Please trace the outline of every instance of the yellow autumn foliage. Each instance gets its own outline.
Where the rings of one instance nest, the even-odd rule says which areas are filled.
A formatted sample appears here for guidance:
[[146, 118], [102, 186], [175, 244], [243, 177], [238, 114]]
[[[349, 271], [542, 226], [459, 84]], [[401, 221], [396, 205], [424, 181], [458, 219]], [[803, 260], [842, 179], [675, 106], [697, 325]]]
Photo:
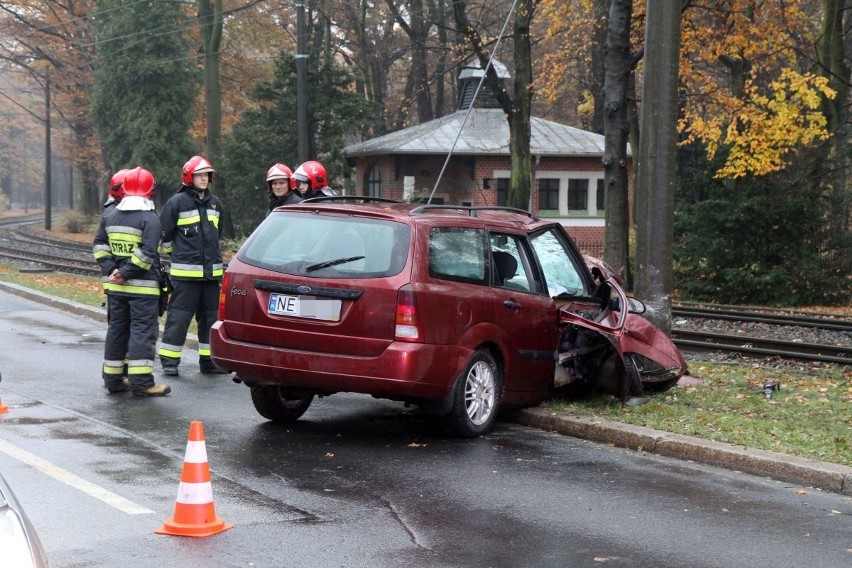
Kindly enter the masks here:
[[[711, 3], [692, 3], [682, 16], [680, 65], [682, 112], [678, 125], [684, 144], [699, 141], [705, 144], [711, 160], [723, 146], [727, 152], [725, 162], [716, 173], [717, 178], [736, 178], [748, 175], [763, 175], [783, 169], [789, 156], [802, 147], [828, 138], [826, 118], [821, 110], [822, 102], [835, 96], [826, 79], [801, 70], [813, 59], [820, 23], [819, 3], [772, 0], [721, 0]], [[585, 54], [583, 61], [588, 65], [594, 26], [605, 26], [606, 22], [594, 21], [592, 5], [582, 0], [540, 0], [538, 15], [544, 15], [549, 41], [562, 37], [562, 47], [540, 60], [537, 83], [538, 92], [552, 103], [567, 83], [582, 75], [578, 53]], [[638, 52], [642, 46], [645, 1], [636, 0], [634, 4], [633, 52]], [[594, 99], [581, 88], [582, 98], [576, 110], [581, 113], [591, 112], [588, 106]], [[647, 78], [637, 76], [637, 85]]]

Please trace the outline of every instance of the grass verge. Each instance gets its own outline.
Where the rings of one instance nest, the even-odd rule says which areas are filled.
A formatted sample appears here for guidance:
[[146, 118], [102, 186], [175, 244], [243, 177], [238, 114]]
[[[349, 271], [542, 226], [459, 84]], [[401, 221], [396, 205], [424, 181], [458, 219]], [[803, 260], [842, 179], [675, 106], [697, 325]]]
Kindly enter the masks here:
[[[852, 370], [839, 367], [811, 369], [805, 371], [771, 368], [755, 365], [691, 361], [690, 371], [694, 378], [701, 379], [700, 384], [678, 387], [666, 392], [653, 395], [648, 403], [638, 406], [623, 406], [610, 396], [574, 401], [553, 400], [544, 405], [550, 411], [591, 416], [691, 436], [845, 465], [852, 464]], [[763, 385], [770, 381], [778, 382], [781, 388], [768, 399], [764, 396]]]
[[[55, 273], [38, 273], [22, 272], [15, 268], [8, 265], [0, 264], [0, 281], [9, 282], [33, 289], [60, 299], [70, 300], [82, 304], [95, 307], [106, 307], [106, 299], [100, 279], [92, 277], [59, 274]], [[197, 334], [197, 323], [192, 321], [188, 330], [189, 333]], [[160, 324], [165, 324], [165, 316], [161, 316], [159, 320]]]

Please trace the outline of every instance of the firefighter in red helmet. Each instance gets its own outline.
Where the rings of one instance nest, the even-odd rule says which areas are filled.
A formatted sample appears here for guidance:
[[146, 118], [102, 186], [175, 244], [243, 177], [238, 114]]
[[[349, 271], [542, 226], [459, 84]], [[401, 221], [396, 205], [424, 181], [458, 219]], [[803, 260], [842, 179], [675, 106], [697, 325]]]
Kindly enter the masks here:
[[267, 215], [275, 208], [279, 206], [293, 204], [301, 202], [302, 198], [294, 191], [295, 187], [295, 181], [292, 177], [292, 173], [289, 167], [280, 163], [276, 163], [268, 170], [266, 178], [267, 189], [269, 196], [269, 205]]
[[104, 204], [105, 213], [120, 202], [123, 196], [123, 182], [126, 175], [130, 170], [126, 169], [121, 169], [112, 176], [109, 183], [108, 197]]
[[109, 323], [105, 342], [102, 378], [110, 394], [130, 390], [137, 396], [164, 396], [170, 392], [170, 386], [155, 383], [153, 373], [158, 332], [159, 300], [160, 291], [158, 246], [160, 241], [161, 225], [152, 200], [155, 183], [153, 175], [147, 170], [139, 167], [127, 171], [123, 178], [121, 201], [103, 216], [93, 243], [93, 254], [100, 267], [108, 302]]
[[313, 197], [334, 196], [338, 194], [327, 185], [328, 178], [325, 167], [319, 161], [307, 161], [298, 167], [292, 176], [297, 182], [297, 190], [301, 195], [303, 199], [308, 199]]
[[170, 256], [170, 275], [173, 286], [161, 343], [158, 351], [164, 374], [174, 376], [179, 375], [178, 368], [189, 325], [194, 316], [197, 323], [199, 364], [201, 373], [220, 374], [225, 372], [214, 364], [210, 356], [209, 336], [211, 327], [217, 318], [220, 286], [224, 270], [220, 245], [222, 210], [222, 202], [210, 190], [215, 171], [209, 161], [200, 156], [193, 156], [182, 167], [182, 186], [163, 206], [160, 216], [162, 227], [161, 252]]

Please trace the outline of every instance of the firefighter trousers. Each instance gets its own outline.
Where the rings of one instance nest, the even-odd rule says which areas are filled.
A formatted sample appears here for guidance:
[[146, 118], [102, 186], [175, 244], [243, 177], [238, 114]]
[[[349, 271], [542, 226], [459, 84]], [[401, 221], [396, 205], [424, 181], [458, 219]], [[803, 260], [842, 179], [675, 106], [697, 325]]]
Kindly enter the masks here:
[[167, 316], [159, 351], [160, 360], [163, 367], [177, 367], [181, 360], [181, 356], [190, 323], [194, 317], [197, 324], [199, 364], [202, 368], [209, 368], [213, 364], [210, 358], [210, 328], [217, 319], [220, 287], [219, 280], [199, 280], [191, 281], [173, 279], [174, 288], [168, 305]]
[[114, 294], [107, 294], [109, 319], [104, 351], [102, 377], [107, 387], [120, 385], [126, 374], [131, 390], [144, 389], [154, 385], [153, 369], [156, 352], [156, 344], [158, 332], [158, 314], [159, 298], [155, 296], [145, 297]]

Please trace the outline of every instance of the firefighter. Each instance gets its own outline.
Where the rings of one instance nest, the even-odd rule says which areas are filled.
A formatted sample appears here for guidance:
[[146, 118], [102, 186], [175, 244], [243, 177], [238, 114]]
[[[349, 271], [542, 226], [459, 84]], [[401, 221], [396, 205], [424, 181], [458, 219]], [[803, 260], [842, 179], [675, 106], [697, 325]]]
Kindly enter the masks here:
[[299, 203], [303, 200], [295, 190], [296, 181], [292, 177], [292, 173], [289, 167], [281, 163], [277, 163], [268, 170], [266, 179], [269, 198], [269, 205], [267, 215], [275, 208], [279, 206]]
[[123, 182], [126, 175], [130, 170], [126, 169], [122, 169], [115, 173], [110, 180], [109, 186], [108, 197], [104, 204], [104, 215], [115, 207], [121, 200], [123, 196]]
[[[103, 212], [102, 217], [106, 216], [110, 211], [114, 210], [123, 197], [123, 182], [126, 175], [130, 170], [126, 169], [121, 169], [112, 176], [109, 183], [108, 196], [103, 206]], [[106, 295], [109, 281], [105, 280], [102, 287]], [[107, 324], [110, 320], [109, 305], [107, 301], [106, 305], [107, 311]], [[125, 358], [124, 371], [124, 375], [126, 375], [127, 367], [127, 361]]]
[[202, 156], [194, 156], [182, 167], [182, 186], [165, 204], [160, 214], [162, 233], [161, 252], [170, 256], [170, 276], [174, 288], [168, 306], [167, 317], [159, 350], [160, 361], [165, 375], [177, 376], [188, 328], [194, 316], [197, 322], [199, 363], [200, 371], [205, 374], [221, 374], [226, 372], [214, 364], [210, 356], [210, 328], [217, 319], [220, 285], [224, 270], [220, 244], [220, 225], [222, 205], [218, 197], [212, 194], [209, 187], [213, 180], [214, 170], [211, 164]]
[[297, 181], [297, 190], [304, 200], [314, 197], [331, 196], [338, 195], [334, 190], [327, 185], [327, 175], [325, 167], [319, 161], [308, 161], [299, 166], [291, 177]]
[[109, 318], [102, 371], [104, 383], [110, 394], [131, 390], [134, 395], [146, 397], [167, 395], [171, 390], [168, 385], [155, 383], [153, 374], [158, 330], [158, 314], [160, 287], [158, 279], [159, 263], [158, 249], [161, 227], [152, 199], [155, 181], [152, 173], [140, 167], [127, 171], [124, 178], [122, 199], [113, 209], [104, 214], [93, 243], [93, 253], [100, 267], [107, 294]]

